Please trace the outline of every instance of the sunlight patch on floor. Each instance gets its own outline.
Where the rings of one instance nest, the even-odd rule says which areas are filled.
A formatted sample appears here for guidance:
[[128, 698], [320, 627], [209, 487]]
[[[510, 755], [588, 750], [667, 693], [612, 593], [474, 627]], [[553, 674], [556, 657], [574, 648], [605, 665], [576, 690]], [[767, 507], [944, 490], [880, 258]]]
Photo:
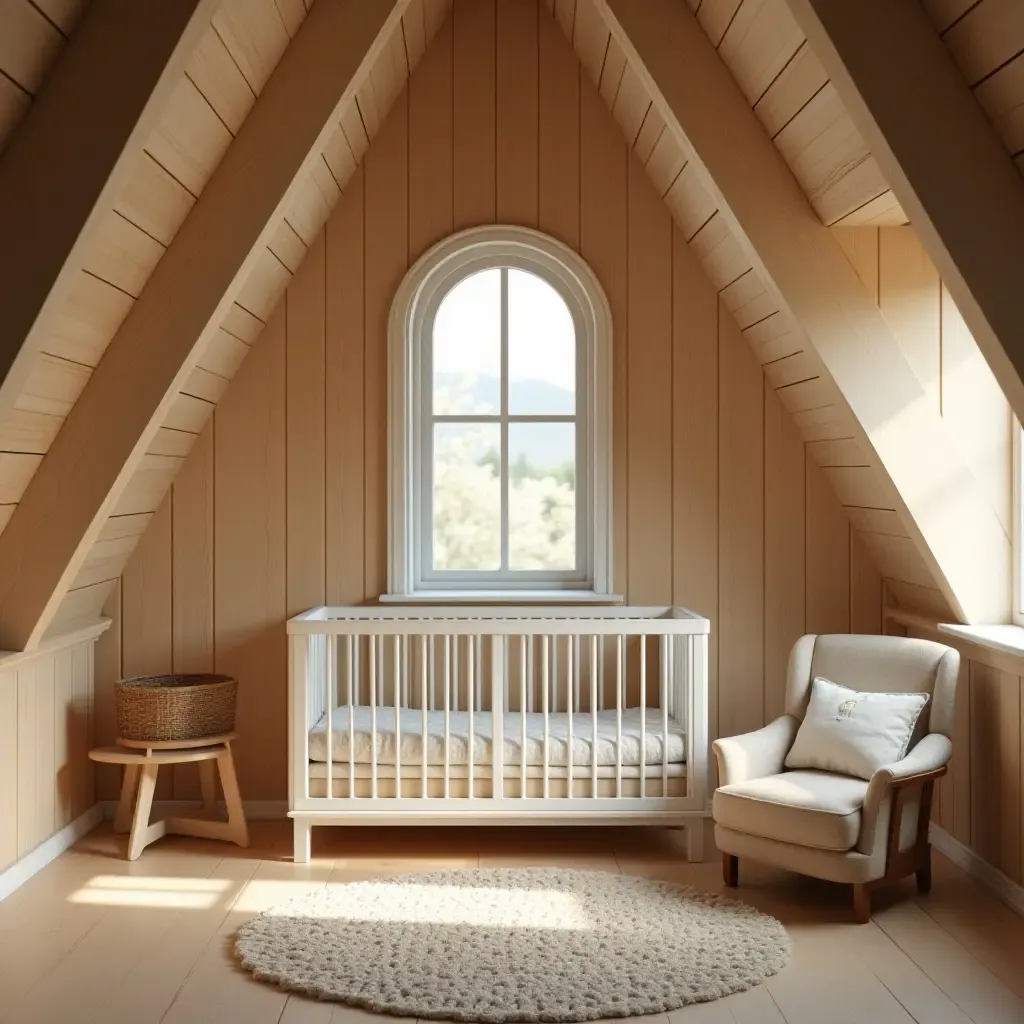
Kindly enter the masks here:
[[134, 906], [175, 909], [207, 909], [213, 907], [231, 884], [228, 880], [197, 879], [193, 878], [100, 875], [93, 878], [80, 888], [69, 895], [68, 902], [79, 904], [120, 906]]

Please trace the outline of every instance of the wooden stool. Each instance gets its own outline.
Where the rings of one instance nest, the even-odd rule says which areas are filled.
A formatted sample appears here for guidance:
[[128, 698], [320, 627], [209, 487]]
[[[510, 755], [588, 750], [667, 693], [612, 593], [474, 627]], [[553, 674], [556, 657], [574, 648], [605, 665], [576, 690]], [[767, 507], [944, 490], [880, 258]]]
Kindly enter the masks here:
[[[146, 846], [168, 833], [231, 841], [242, 847], [249, 846], [248, 831], [240, 796], [230, 744], [237, 734], [227, 733], [190, 741], [169, 741], [151, 742], [117, 739], [117, 746], [92, 749], [88, 756], [96, 762], [124, 765], [123, 782], [114, 824], [115, 833], [129, 832], [128, 860], [136, 860]], [[204, 816], [170, 817], [154, 823], [149, 821], [159, 766], [197, 762], [199, 769]], [[217, 819], [215, 764], [218, 769], [227, 812], [227, 821]]]

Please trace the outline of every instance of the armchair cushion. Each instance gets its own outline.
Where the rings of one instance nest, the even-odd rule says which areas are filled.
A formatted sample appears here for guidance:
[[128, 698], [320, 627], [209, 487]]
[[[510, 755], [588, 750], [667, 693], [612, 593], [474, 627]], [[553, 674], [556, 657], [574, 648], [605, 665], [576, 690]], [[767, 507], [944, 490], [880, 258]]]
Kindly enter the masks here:
[[848, 851], [857, 844], [861, 829], [863, 806], [868, 788], [866, 780], [814, 770], [785, 772], [719, 787], [713, 797], [713, 817], [717, 824], [733, 830], [793, 844], [825, 850]]
[[810, 700], [802, 723], [785, 761], [785, 767], [793, 769], [817, 769], [842, 773], [869, 780], [879, 768], [899, 761], [905, 756], [919, 718], [929, 699], [928, 693], [898, 693], [860, 692], [817, 676], [813, 681]]

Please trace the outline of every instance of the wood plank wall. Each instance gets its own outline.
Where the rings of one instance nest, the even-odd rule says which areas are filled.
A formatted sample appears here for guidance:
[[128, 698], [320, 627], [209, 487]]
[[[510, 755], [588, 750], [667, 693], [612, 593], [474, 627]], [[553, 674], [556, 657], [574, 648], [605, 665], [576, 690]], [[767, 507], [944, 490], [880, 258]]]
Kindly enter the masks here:
[[[1012, 415], [1010, 407], [940, 277], [911, 226], [874, 228], [834, 228], [837, 237], [900, 342], [929, 399], [940, 412], [1008, 535], [1011, 531], [1012, 483]], [[911, 541], [903, 536], [894, 514], [872, 509], [870, 489], [854, 479], [855, 469], [825, 469], [827, 474], [845, 472], [851, 479], [843, 482], [852, 493], [846, 503], [866, 545], [887, 568], [886, 584], [900, 605], [949, 622], [950, 611]]]
[[93, 771], [86, 754], [93, 744], [94, 696], [94, 646], [99, 627], [68, 637], [68, 641], [34, 655], [12, 655], [0, 660], [0, 797], [0, 871], [27, 854], [93, 806], [95, 799]]
[[888, 622], [886, 632], [934, 640], [956, 647], [962, 655], [957, 690], [953, 756], [948, 774], [939, 782], [933, 820], [959, 841], [1018, 884], [1024, 883], [1024, 678], [1024, 660], [927, 629], [909, 629]]
[[[460, 0], [410, 81], [204, 433], [135, 552], [108, 610], [118, 622], [103, 642], [110, 669], [99, 685], [106, 692], [114, 674], [216, 668], [241, 680], [239, 767], [244, 797], [279, 800], [287, 793], [285, 617], [315, 604], [373, 601], [386, 587], [386, 325], [391, 298], [406, 269], [430, 244], [467, 225], [513, 222], [540, 228], [579, 250], [604, 283], [614, 315], [615, 584], [631, 602], [683, 603], [713, 618], [711, 720], [714, 734], [754, 728], [781, 712], [785, 663], [791, 643], [805, 631], [879, 631], [881, 580], [754, 356], [569, 46], [543, 7], [523, 0]], [[194, 782], [182, 772], [166, 795], [191, 796]], [[107, 699], [97, 732], [112, 735]], [[113, 777], [100, 776], [102, 796], [113, 797]]]

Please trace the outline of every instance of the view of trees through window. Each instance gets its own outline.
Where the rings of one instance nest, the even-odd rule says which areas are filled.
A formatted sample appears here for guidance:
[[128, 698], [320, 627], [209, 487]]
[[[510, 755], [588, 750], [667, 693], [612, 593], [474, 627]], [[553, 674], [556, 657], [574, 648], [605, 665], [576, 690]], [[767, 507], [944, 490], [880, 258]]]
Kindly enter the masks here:
[[431, 508], [434, 569], [461, 571], [572, 571], [576, 566], [576, 346], [573, 320], [563, 298], [542, 278], [520, 270], [494, 268], [461, 280], [442, 301], [434, 321], [433, 348]]

